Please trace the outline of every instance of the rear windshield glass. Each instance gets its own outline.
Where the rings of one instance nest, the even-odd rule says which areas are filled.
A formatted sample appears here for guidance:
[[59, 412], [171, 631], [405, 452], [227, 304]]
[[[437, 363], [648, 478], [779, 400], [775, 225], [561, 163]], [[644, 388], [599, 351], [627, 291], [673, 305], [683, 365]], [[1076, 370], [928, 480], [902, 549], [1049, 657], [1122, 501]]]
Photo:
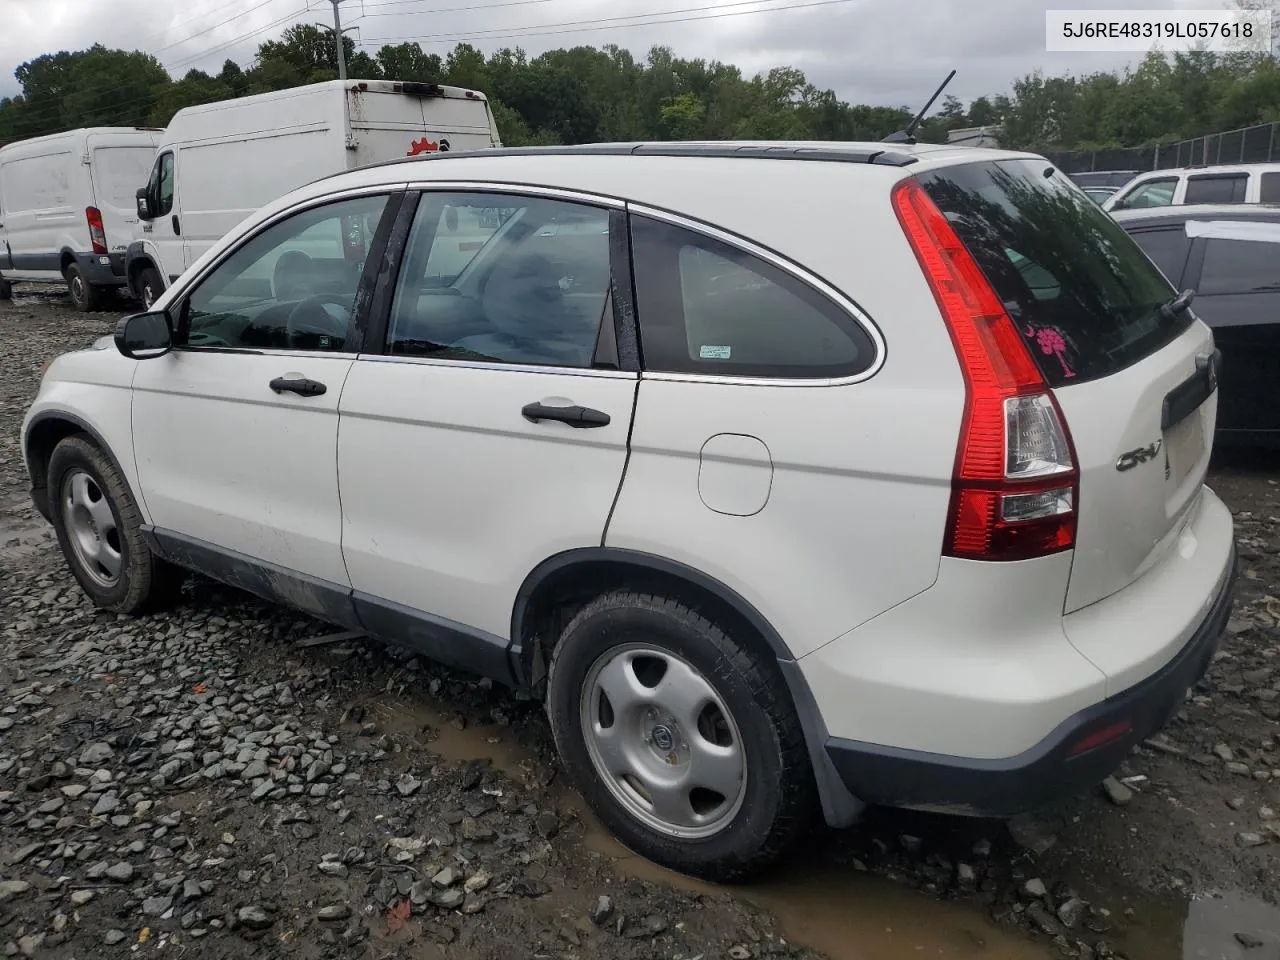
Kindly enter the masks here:
[[1023, 335], [1049, 384], [1056, 387], [1109, 375], [1155, 352], [1184, 331], [1192, 321], [1189, 311], [1170, 321], [1159, 310], [1176, 292], [1121, 226], [1045, 161], [1011, 160], [964, 164], [920, 175], [921, 183], [977, 261]]

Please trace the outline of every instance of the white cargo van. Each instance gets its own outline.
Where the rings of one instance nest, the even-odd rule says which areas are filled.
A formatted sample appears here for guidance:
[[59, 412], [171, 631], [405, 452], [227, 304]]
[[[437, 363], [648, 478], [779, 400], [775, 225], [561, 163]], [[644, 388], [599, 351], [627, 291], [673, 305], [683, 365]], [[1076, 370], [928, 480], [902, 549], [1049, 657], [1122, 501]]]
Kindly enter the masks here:
[[232, 228], [263, 205], [313, 180], [372, 163], [439, 152], [484, 149], [502, 145], [484, 93], [434, 84], [371, 80], [326, 82], [182, 109], [173, 117], [157, 153], [147, 186], [137, 192], [137, 212], [143, 224], [128, 253], [128, 277], [131, 290], [148, 308], [162, 290]]
[[0, 299], [9, 298], [12, 281], [66, 283], [76, 307], [82, 310], [95, 309], [108, 289], [122, 287], [126, 281], [126, 251], [136, 232], [135, 191], [145, 181], [163, 130], [131, 127], [98, 127], [80, 129], [12, 143], [0, 149]]

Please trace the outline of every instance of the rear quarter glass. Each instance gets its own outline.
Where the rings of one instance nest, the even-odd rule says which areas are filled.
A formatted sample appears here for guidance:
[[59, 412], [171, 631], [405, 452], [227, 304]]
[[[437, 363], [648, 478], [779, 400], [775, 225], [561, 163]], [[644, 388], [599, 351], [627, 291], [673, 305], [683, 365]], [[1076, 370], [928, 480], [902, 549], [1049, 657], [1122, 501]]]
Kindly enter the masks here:
[[966, 163], [920, 174], [919, 181], [978, 263], [1028, 345], [1050, 387], [1057, 387], [1108, 376], [1143, 359], [1171, 342], [1194, 321], [1190, 310], [1170, 321], [1160, 309], [1176, 292], [1123, 228], [1046, 161], [1019, 159]]

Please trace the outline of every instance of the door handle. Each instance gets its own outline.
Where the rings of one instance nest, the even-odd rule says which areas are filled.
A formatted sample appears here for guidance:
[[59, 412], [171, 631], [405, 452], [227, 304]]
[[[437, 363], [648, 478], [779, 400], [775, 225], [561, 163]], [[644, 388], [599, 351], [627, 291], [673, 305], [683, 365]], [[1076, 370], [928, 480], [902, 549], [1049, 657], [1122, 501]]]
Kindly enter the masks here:
[[269, 386], [275, 393], [290, 392], [303, 396], [319, 396], [327, 392], [326, 384], [311, 379], [294, 377], [277, 377], [270, 381]]
[[559, 421], [576, 428], [594, 428], [606, 426], [612, 421], [607, 413], [578, 405], [568, 406], [551, 406], [536, 402], [525, 405], [522, 409], [522, 416], [535, 423], [545, 420]]
[[174, 234], [177, 236], [181, 236], [180, 221], [177, 214], [171, 216], [171, 222]]

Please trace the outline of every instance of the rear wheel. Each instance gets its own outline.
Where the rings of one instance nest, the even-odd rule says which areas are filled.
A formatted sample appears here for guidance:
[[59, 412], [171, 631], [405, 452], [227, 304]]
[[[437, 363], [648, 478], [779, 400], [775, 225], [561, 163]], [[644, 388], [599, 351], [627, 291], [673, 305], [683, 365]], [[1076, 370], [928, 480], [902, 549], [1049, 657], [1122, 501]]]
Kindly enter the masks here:
[[11, 282], [4, 278], [0, 278], [0, 301], [12, 299], [12, 286]]
[[692, 608], [671, 598], [620, 590], [593, 600], [568, 624], [553, 655], [548, 678], [548, 711], [557, 746], [571, 777], [592, 808], [626, 846], [656, 862], [686, 873], [717, 881], [744, 880], [783, 854], [801, 831], [816, 803], [813, 779], [799, 722], [783, 683], [769, 663], [733, 641], [721, 627]]
[[142, 519], [130, 491], [108, 456], [84, 436], [71, 436], [58, 443], [49, 460], [48, 487], [55, 530], [61, 548], [75, 578], [97, 606], [117, 612], [134, 613], [174, 601], [180, 592], [182, 572], [152, 555], [141, 533]]
[[139, 272], [138, 283], [139, 297], [145, 309], [149, 311], [163, 292], [164, 286], [158, 271], [152, 267], [145, 267]]
[[78, 264], [71, 262], [65, 269], [64, 276], [73, 305], [81, 312], [90, 312], [98, 309], [102, 298], [100, 289], [88, 282]]

